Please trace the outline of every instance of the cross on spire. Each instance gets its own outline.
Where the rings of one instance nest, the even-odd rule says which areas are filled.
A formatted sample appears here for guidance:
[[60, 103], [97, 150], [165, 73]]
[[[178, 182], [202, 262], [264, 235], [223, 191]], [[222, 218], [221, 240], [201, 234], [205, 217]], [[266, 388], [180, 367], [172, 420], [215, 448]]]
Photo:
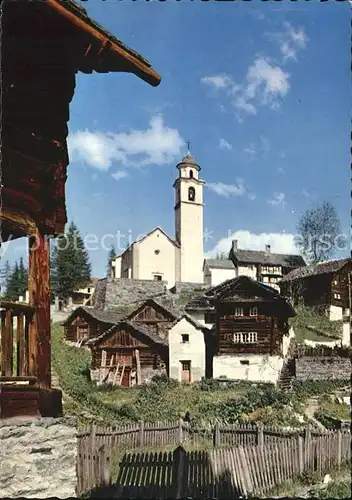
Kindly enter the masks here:
[[187, 144], [188, 152], [190, 152], [190, 149], [191, 141], [189, 140], [186, 141]]

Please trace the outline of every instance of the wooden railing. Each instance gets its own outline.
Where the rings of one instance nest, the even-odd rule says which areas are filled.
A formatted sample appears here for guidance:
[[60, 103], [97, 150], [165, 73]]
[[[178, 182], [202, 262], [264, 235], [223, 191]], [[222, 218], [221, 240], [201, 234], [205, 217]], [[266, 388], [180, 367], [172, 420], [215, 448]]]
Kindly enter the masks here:
[[32, 320], [35, 310], [34, 308], [26, 304], [0, 301], [0, 317], [1, 321], [0, 340], [0, 383], [13, 382], [24, 382], [35, 383], [36, 379], [30, 372], [30, 345], [29, 326]]

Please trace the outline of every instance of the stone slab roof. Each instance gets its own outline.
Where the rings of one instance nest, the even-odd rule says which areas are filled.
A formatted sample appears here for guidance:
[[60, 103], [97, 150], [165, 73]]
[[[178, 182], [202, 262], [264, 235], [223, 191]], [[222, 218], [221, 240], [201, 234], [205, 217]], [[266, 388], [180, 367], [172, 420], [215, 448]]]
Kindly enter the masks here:
[[298, 279], [302, 279], [318, 275], [334, 273], [341, 269], [347, 264], [352, 262], [352, 259], [348, 258], [347, 259], [335, 260], [324, 262], [303, 267], [294, 270], [289, 273], [280, 280], [280, 283], [291, 281]]
[[226, 269], [233, 270], [236, 268], [235, 267], [232, 260], [226, 259], [205, 259], [204, 264], [205, 266], [206, 264], [209, 268], [222, 269]]

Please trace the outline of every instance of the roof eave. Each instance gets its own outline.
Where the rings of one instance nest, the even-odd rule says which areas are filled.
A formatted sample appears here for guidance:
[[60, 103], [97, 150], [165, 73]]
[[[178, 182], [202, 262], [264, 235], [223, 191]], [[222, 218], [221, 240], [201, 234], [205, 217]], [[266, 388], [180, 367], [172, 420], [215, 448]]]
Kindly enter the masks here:
[[[161, 81], [161, 77], [152, 67], [135, 56], [118, 44], [106, 34], [104, 34], [96, 28], [85, 21], [66, 8], [65, 3], [63, 3], [59, 0], [46, 0], [47, 5], [57, 11], [60, 15], [64, 17], [70, 22], [94, 38], [101, 43], [101, 51], [103, 52], [107, 48], [111, 55], [116, 56], [119, 60], [123, 59], [127, 65], [125, 72], [129, 72], [134, 74], [151, 85], [155, 87], [159, 85]], [[119, 64], [119, 70], [115, 68], [108, 69], [105, 71], [121, 71], [121, 64]]]

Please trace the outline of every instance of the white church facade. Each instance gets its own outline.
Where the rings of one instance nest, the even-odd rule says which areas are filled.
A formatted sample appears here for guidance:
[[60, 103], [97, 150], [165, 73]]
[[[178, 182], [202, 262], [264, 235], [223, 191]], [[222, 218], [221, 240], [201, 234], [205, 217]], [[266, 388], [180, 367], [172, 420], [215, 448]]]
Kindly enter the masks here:
[[204, 181], [199, 178], [200, 167], [189, 152], [177, 166], [179, 172], [178, 177], [174, 183], [175, 199], [174, 209], [175, 213], [175, 237], [171, 238], [161, 227], [157, 227], [138, 240], [133, 242], [125, 251], [111, 262], [111, 274], [113, 278], [122, 278], [144, 280], [158, 280], [167, 282], [167, 287], [172, 288], [176, 282], [191, 283], [204, 283], [203, 266], [204, 258], [203, 235], [203, 212], [204, 206], [203, 199]]

